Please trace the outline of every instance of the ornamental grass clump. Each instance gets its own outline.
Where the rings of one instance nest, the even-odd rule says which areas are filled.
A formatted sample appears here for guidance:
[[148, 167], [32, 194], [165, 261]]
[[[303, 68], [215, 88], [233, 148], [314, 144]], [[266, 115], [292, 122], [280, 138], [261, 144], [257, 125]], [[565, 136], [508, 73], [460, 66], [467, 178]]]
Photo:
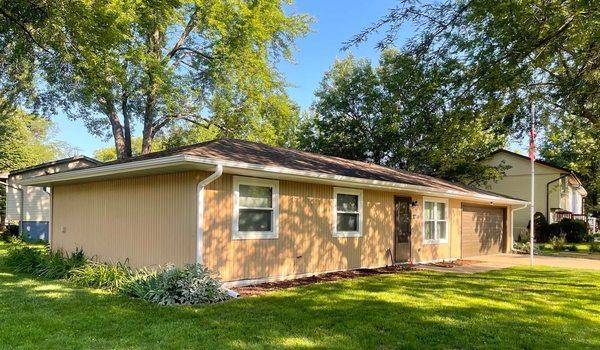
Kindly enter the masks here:
[[129, 282], [134, 272], [126, 263], [119, 263], [115, 264], [93, 261], [89, 261], [86, 265], [73, 269], [70, 274], [69, 281], [77, 285], [81, 286], [99, 288], [114, 291], [119, 291], [123, 286]]

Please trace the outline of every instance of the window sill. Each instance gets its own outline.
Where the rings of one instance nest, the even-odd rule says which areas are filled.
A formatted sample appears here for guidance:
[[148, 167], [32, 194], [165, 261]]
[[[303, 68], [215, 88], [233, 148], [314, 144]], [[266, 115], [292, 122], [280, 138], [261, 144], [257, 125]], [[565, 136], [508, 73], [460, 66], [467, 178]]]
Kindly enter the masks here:
[[334, 232], [333, 235], [333, 237], [338, 238], [355, 238], [362, 237], [362, 233], [360, 232]]
[[241, 233], [234, 233], [232, 237], [233, 240], [249, 240], [270, 239], [278, 239], [278, 235], [276, 233], [270, 232], [245, 232]]
[[445, 244], [449, 243], [447, 239], [444, 240], [424, 240], [424, 244], [427, 245]]

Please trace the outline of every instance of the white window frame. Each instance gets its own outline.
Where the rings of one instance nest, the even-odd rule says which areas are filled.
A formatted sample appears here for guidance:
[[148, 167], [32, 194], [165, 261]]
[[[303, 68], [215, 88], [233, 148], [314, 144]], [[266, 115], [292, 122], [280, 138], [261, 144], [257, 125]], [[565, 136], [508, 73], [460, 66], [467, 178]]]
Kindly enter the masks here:
[[[275, 180], [237, 176], [233, 176], [233, 208], [232, 231], [232, 239], [236, 240], [251, 239], [278, 239], [279, 213], [279, 181]], [[239, 212], [240, 208], [239, 201], [239, 185], [261, 186], [270, 187], [272, 188], [272, 210], [271, 221], [272, 219], [271, 231], [239, 231]], [[243, 207], [240, 209], [254, 209], [249, 207]], [[258, 209], [266, 209], [264, 208], [255, 208]]]
[[[424, 244], [443, 244], [448, 243], [448, 238], [451, 231], [450, 227], [449, 204], [449, 200], [444, 198], [425, 197], [423, 198], [422, 217], [422, 226], [423, 240]], [[425, 202], [436, 203], [445, 203], [445, 220], [433, 220], [434, 224], [434, 239], [426, 239], [425, 234], [425, 227], [426, 221], [431, 221], [425, 218]], [[437, 231], [437, 226], [435, 223], [439, 221], [446, 221], [446, 235], [445, 239], [438, 239], [439, 235]], [[435, 211], [437, 211], [437, 207], [438, 206], [434, 205], [434, 219], [435, 217]]]
[[[333, 237], [361, 237], [363, 229], [363, 191], [359, 189], [344, 188], [338, 187], [334, 187], [333, 196], [333, 206], [332, 210], [333, 216]], [[339, 212], [342, 213], [354, 213], [358, 214], [358, 231], [337, 231], [337, 216], [338, 212], [337, 207], [337, 194], [343, 194], [354, 195], [358, 196], [358, 212]]]

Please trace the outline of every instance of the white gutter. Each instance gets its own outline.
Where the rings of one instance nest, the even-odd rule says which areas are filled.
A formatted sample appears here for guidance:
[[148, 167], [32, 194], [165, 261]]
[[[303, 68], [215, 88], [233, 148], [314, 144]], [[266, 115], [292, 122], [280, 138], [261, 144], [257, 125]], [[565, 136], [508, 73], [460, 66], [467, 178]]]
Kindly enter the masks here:
[[511, 236], [509, 241], [510, 243], [510, 247], [509, 252], [512, 251], [513, 244], [514, 240], [514, 213], [515, 211], [524, 209], [531, 205], [531, 203], [527, 203], [519, 207], [511, 208], [511, 213], [510, 228]]
[[262, 165], [243, 162], [216, 159], [185, 155], [177, 155], [166, 157], [81, 169], [73, 171], [63, 172], [21, 180], [22, 185], [43, 185], [51, 183], [75, 180], [90, 179], [98, 177], [125, 174], [134, 171], [138, 171], [164, 168], [170, 166], [189, 166], [198, 165], [213, 166], [222, 165], [228, 172], [239, 173], [250, 176], [275, 177], [286, 177], [292, 180], [315, 180], [338, 184], [343, 183], [349, 185], [386, 190], [401, 190], [415, 192], [426, 195], [456, 198], [471, 198], [486, 202], [499, 202], [509, 204], [524, 204], [526, 201], [479, 193], [448, 189], [440, 189], [427, 186], [407, 184], [389, 181], [374, 180], [347, 176], [300, 170], [283, 167]]
[[204, 203], [204, 188], [213, 181], [221, 176], [223, 172], [223, 167], [219, 163], [216, 167], [215, 172], [203, 180], [198, 183], [197, 188], [197, 217], [196, 240], [196, 263], [201, 264], [203, 260], [202, 258], [203, 248], [203, 225]]

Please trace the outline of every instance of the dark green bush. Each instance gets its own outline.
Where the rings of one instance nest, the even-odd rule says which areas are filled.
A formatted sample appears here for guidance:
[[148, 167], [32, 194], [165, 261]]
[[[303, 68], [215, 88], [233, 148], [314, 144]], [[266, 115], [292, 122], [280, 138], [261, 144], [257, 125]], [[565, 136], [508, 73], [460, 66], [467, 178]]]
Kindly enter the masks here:
[[9, 242], [14, 238], [18, 238], [19, 236], [19, 226], [17, 225], [6, 225], [4, 231], [0, 232], [0, 240], [4, 241], [5, 242]]
[[563, 232], [568, 243], [580, 243], [584, 241], [588, 233], [588, 227], [586, 222], [579, 220], [563, 219], [560, 223], [562, 234]]
[[600, 253], [600, 242], [593, 241], [590, 243], [589, 252], [592, 253]]
[[547, 225], [541, 227], [539, 234], [536, 231], [536, 241], [541, 242], [549, 242], [553, 237], [557, 237], [561, 235], [565, 235], [566, 242], [571, 243], [580, 243], [585, 241], [588, 234], [588, 230], [587, 223], [580, 220], [564, 219], [559, 222]]
[[[551, 237], [546, 229], [548, 223], [544, 214], [540, 212], [536, 212], [534, 215], [535, 230], [534, 235], [535, 241], [539, 243], [545, 243], [549, 242]], [[529, 230], [531, 226], [531, 222], [528, 222], [527, 229]]]

